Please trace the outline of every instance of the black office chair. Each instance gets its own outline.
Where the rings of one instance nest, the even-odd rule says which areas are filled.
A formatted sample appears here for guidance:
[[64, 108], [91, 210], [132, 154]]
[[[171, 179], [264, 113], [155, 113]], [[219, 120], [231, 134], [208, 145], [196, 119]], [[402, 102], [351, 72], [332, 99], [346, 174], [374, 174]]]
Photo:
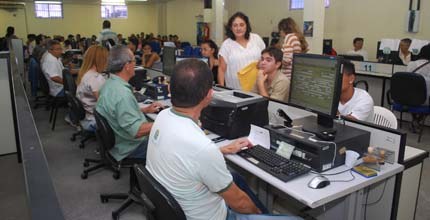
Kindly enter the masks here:
[[[50, 96], [52, 97], [50, 105], [51, 110], [50, 113], [49, 122], [51, 122], [52, 123], [51, 128], [51, 130], [55, 130], [56, 121], [58, 110], [61, 107], [67, 107], [67, 101], [66, 97], [60, 97], [56, 96], [54, 97]], [[63, 78], [64, 76], [64, 69], [63, 71]], [[63, 84], [65, 84], [64, 82], [63, 80]], [[48, 83], [48, 87], [49, 89], [49, 85]], [[65, 92], [67, 91], [65, 90], [64, 90]]]
[[134, 165], [134, 169], [141, 192], [142, 202], [146, 210], [146, 218], [149, 220], [162, 220], [166, 219], [173, 220], [186, 220], [186, 216], [181, 207], [172, 195], [147, 171], [144, 165], [138, 165]]
[[[357, 80], [359, 81], [355, 81], [353, 84], [353, 86], [359, 88], [363, 86], [364, 88], [363, 89], [368, 92], [369, 86], [367, 81], [365, 80]], [[362, 86], [360, 86], [361, 84]]]
[[80, 121], [84, 119], [86, 115], [86, 112], [83, 106], [81, 101], [75, 96], [70, 94], [71, 93], [66, 93], [66, 97], [68, 101], [70, 107], [71, 113], [71, 119], [74, 124], [78, 125], [81, 129], [78, 131], [72, 134], [71, 141], [75, 141], [78, 135], [82, 137], [79, 146], [79, 148], [84, 148], [85, 146], [85, 142], [93, 138], [95, 138], [95, 131], [87, 130], [86, 130], [80, 125]]
[[34, 104], [34, 109], [36, 109], [40, 106], [45, 106], [45, 107], [47, 111], [50, 107], [51, 109], [52, 99], [55, 98], [51, 96], [49, 92], [49, 86], [48, 82], [43, 73], [40, 67], [40, 63], [35, 59], [36, 61], [33, 67], [37, 78], [37, 82], [39, 89], [40, 90], [42, 94], [35, 97]]
[[430, 102], [430, 97], [427, 97], [427, 89], [425, 80], [423, 76], [419, 74], [415, 73], [407, 72], [398, 72], [393, 74], [391, 78], [391, 88], [387, 92], [387, 97], [388, 103], [392, 106], [392, 110], [400, 111], [400, 128], [402, 123], [402, 116], [403, 112], [408, 112], [419, 116], [418, 126], [419, 132], [418, 142], [420, 142], [423, 130], [422, 127], [426, 117], [430, 114], [430, 105], [423, 105], [428, 99]]
[[95, 163], [96, 165], [92, 167], [85, 169], [81, 175], [82, 180], [88, 177], [89, 172], [102, 168], [106, 168], [112, 170], [114, 179], [120, 179], [120, 172], [121, 168], [125, 168], [132, 167], [133, 164], [138, 163], [145, 163], [145, 161], [141, 159], [128, 158], [118, 161], [114, 158], [112, 156], [109, 152], [115, 145], [115, 136], [113, 131], [111, 127], [105, 118], [95, 110], [94, 114], [96, 121], [97, 128], [96, 131], [96, 135], [99, 146], [100, 155], [101, 159], [84, 159], [84, 167], [89, 167], [90, 163]]

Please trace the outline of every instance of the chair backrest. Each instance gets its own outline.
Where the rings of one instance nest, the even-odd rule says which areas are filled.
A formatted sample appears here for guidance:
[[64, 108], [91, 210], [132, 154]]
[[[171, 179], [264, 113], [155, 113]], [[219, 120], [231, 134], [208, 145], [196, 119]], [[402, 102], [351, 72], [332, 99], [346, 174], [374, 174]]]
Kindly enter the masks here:
[[192, 54], [193, 48], [190, 46], [187, 46], [183, 47], [183, 49], [184, 50], [182, 55], [188, 57], [192, 56]]
[[73, 118], [72, 116], [71, 118], [74, 124], [79, 124], [79, 121], [84, 119], [86, 114], [86, 112], [81, 101], [75, 96], [69, 93], [66, 93], [66, 97], [70, 105], [71, 110], [71, 114], [73, 114]]
[[152, 49], [152, 51], [157, 53], [158, 54], [162, 53], [161, 52], [161, 47], [159, 43], [160, 42], [152, 41], [149, 43]]
[[68, 69], [63, 69], [62, 73], [63, 77], [63, 86], [65, 93], [69, 93], [74, 96], [76, 94], [76, 90], [77, 88], [75, 80]]
[[388, 127], [393, 129], [397, 129], [398, 125], [397, 119], [393, 112], [383, 107], [378, 106], [374, 106], [373, 123], [378, 125]]
[[41, 69], [40, 64], [37, 66], [39, 67], [38, 76], [38, 80], [39, 86], [42, 92], [45, 96], [49, 96], [50, 94], [49, 84], [45, 75]]
[[107, 120], [99, 113], [95, 110], [94, 109], [94, 114], [96, 122], [97, 128], [96, 132], [97, 138], [100, 144], [100, 148], [99, 148], [101, 156], [108, 159], [112, 158], [110, 155], [109, 150], [113, 148], [115, 145], [115, 136], [113, 131]]
[[391, 78], [391, 87], [390, 91], [391, 95], [391, 98], [395, 103], [410, 106], [418, 106], [424, 104], [427, 98], [427, 91], [425, 79], [422, 75], [416, 73], [406, 72], [395, 72]]
[[136, 164], [134, 167], [138, 182], [141, 190], [144, 195], [149, 198], [151, 202], [155, 207], [151, 214], [154, 219], [161, 220], [167, 219], [172, 220], [186, 220], [186, 217], [181, 207], [175, 199], [166, 188], [165, 188], [148, 172], [144, 165], [140, 164]]

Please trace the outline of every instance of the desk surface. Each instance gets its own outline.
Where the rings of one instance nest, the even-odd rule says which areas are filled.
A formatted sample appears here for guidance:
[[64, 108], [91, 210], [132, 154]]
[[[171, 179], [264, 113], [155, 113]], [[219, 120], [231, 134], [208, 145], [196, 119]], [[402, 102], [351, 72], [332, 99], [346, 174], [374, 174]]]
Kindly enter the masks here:
[[[241, 157], [237, 155], [225, 155], [227, 159], [280, 190], [291, 196], [306, 205], [312, 208], [315, 208], [364, 188], [399, 173], [403, 170], [403, 165], [397, 164], [385, 164], [377, 176], [370, 178], [366, 178], [356, 173], [352, 172], [352, 174], [356, 178], [350, 182], [334, 182], [322, 189], [310, 189], [307, 185], [310, 180], [318, 174], [309, 173], [287, 182], [284, 182], [274, 177], [270, 174], [262, 170]], [[341, 174], [332, 176], [327, 176], [328, 179], [333, 180], [348, 180], [353, 179], [349, 171]], [[345, 170], [348, 168], [344, 165], [325, 172], [327, 174], [340, 172]], [[219, 146], [223, 146], [229, 143], [228, 140], [216, 144]]]

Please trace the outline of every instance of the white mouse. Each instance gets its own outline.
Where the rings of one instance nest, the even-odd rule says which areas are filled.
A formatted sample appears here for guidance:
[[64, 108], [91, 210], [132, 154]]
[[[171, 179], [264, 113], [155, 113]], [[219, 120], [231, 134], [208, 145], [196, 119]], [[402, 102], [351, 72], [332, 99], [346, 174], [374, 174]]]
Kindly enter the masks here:
[[330, 180], [327, 178], [323, 176], [318, 175], [311, 179], [309, 183], [308, 184], [309, 187], [314, 189], [318, 189], [323, 188], [328, 185], [330, 185]]

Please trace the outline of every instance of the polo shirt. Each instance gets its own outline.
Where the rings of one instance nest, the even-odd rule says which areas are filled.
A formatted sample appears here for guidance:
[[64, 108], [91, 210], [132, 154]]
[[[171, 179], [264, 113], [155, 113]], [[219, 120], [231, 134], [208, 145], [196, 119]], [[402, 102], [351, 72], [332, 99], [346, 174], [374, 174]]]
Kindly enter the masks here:
[[[270, 98], [278, 100], [285, 102], [288, 102], [290, 87], [290, 81], [285, 74], [284, 74], [279, 70], [278, 70], [275, 76], [270, 85], [268, 85], [267, 90], [268, 93]], [[255, 84], [254, 89], [253, 87], [252, 92], [256, 93], [260, 93], [258, 91], [257, 84]]]
[[115, 146], [110, 150], [110, 154], [118, 161], [119, 161], [126, 157], [138, 147], [147, 137], [143, 136], [139, 138], [135, 138], [136, 135], [141, 125], [147, 122], [147, 119], [141, 111], [139, 106], [132, 92], [132, 87], [124, 80], [114, 74], [110, 74], [110, 76], [99, 92], [99, 98], [96, 107], [96, 111], [106, 118], [115, 135]]
[[171, 193], [183, 210], [188, 220], [225, 220], [227, 215], [227, 207], [225, 201], [219, 194], [223, 192], [232, 184], [232, 178], [231, 174], [227, 169], [226, 163], [222, 154], [218, 147], [209, 139], [195, 121], [189, 117], [176, 112], [173, 107], [160, 112], [157, 117], [154, 123], [149, 136], [148, 145], [146, 167], [153, 177]]

